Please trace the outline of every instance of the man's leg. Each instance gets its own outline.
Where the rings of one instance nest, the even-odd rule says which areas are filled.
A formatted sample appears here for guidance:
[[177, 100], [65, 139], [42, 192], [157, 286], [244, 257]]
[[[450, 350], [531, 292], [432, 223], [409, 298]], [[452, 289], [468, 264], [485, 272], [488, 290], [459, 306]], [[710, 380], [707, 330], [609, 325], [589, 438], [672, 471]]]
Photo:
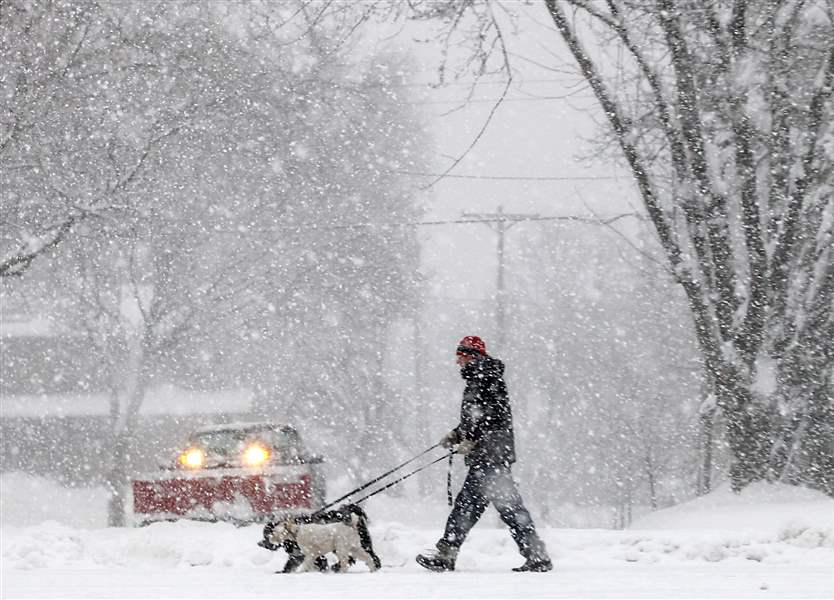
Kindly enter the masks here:
[[437, 551], [433, 553], [421, 554], [416, 557], [418, 564], [430, 570], [437, 571], [447, 571], [454, 570], [458, 550], [472, 528], [482, 515], [487, 505], [487, 501], [484, 496], [482, 490], [483, 472], [472, 468], [467, 475], [461, 490], [457, 496], [452, 510], [447, 520], [443, 536], [436, 544]]
[[516, 543], [520, 552], [526, 560], [523, 570], [549, 570], [552, 566], [545, 545], [538, 535], [530, 513], [525, 506], [509, 468], [501, 468], [488, 475], [483, 487], [486, 498], [494, 504], [503, 522], [509, 527], [512, 538]]
[[461, 489], [456, 498], [451, 512], [448, 518], [441, 541], [455, 548], [460, 547], [473, 527], [482, 516], [489, 502], [483, 492], [484, 472], [479, 469], [472, 467], [469, 471]]

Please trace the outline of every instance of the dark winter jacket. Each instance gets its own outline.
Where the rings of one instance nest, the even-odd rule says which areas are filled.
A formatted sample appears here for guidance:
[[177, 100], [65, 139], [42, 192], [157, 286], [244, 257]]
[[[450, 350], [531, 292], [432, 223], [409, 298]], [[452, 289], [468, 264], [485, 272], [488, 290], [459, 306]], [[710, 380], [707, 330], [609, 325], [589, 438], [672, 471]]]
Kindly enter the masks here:
[[455, 429], [460, 440], [472, 440], [475, 446], [465, 459], [467, 466], [492, 467], [504, 465], [508, 466], [516, 460], [515, 455], [512, 417], [506, 385], [503, 379], [504, 365], [500, 360], [487, 356], [482, 356], [461, 367], [461, 374], [466, 383], [462, 401], [460, 423]]

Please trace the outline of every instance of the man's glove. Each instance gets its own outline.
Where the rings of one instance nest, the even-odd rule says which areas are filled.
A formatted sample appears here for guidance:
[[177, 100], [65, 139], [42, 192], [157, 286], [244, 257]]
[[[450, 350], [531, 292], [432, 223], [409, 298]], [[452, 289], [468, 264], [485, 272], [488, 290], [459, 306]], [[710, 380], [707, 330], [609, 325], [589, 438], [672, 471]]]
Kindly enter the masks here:
[[466, 439], [460, 442], [455, 449], [456, 453], [463, 455], [467, 455], [473, 450], [475, 446], [475, 441]]
[[454, 446], [459, 443], [459, 435], [456, 430], [452, 430], [443, 437], [440, 442], [440, 445], [444, 448], [450, 449]]

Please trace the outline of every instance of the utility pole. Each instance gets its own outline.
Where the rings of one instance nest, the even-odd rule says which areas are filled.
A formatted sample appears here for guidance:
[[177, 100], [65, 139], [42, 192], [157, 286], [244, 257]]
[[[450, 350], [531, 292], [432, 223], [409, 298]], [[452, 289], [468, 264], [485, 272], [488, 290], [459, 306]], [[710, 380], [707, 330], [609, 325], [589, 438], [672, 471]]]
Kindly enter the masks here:
[[[425, 296], [420, 303], [415, 304], [415, 309], [413, 315], [414, 378], [414, 422], [416, 426], [416, 440], [413, 447], [425, 447], [430, 443], [429, 425], [429, 413], [426, 409], [427, 399], [424, 390], [426, 369], [424, 364], [426, 360], [425, 343], [422, 316], [420, 312], [421, 308], [425, 306]], [[418, 495], [422, 497], [428, 496], [431, 490], [431, 480], [428, 471], [424, 471], [417, 476]]]
[[496, 294], [496, 346], [500, 351], [504, 351], [504, 345], [506, 338], [506, 300], [505, 277], [505, 234], [511, 226], [520, 221], [524, 221], [539, 217], [537, 214], [505, 213], [500, 205], [495, 213], [463, 213], [464, 218], [481, 220], [498, 233], [497, 246], [497, 271]]

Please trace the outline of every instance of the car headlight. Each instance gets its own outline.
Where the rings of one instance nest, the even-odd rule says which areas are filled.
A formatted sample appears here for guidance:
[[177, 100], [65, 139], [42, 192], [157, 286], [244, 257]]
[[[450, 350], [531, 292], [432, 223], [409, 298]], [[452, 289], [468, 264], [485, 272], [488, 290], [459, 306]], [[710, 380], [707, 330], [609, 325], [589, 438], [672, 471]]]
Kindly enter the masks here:
[[248, 466], [259, 466], [267, 462], [270, 457], [270, 453], [268, 449], [259, 444], [252, 444], [246, 448], [243, 454], [243, 463]]
[[205, 454], [203, 450], [199, 448], [190, 448], [180, 453], [178, 460], [181, 465], [187, 468], [197, 469], [202, 467], [205, 462]]

